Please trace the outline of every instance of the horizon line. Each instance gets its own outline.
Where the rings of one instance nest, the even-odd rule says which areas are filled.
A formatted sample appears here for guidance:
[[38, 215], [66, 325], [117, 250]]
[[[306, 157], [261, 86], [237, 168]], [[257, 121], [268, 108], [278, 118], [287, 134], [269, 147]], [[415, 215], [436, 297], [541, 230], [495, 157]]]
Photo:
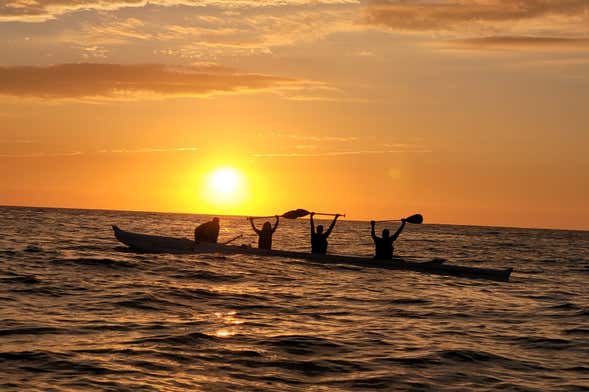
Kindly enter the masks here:
[[[15, 205], [6, 205], [0, 204], [0, 208], [23, 208], [44, 209], [67, 210], [79, 210], [96, 211], [119, 212], [149, 213], [162, 214], [193, 215], [215, 216], [228, 217], [248, 217], [248, 215], [218, 214], [195, 212], [163, 211], [128, 210], [124, 209], [91, 208], [83, 207], [67, 207], [45, 206]], [[572, 231], [579, 232], [589, 232], [589, 229], [582, 229], [537, 227], [515, 226], [506, 226], [466, 224], [447, 223], [427, 222], [422, 225], [458, 226], [469, 227], [483, 227], [488, 228], [511, 229], [536, 230]], [[342, 218], [339, 219], [352, 222], [370, 222], [370, 220]]]

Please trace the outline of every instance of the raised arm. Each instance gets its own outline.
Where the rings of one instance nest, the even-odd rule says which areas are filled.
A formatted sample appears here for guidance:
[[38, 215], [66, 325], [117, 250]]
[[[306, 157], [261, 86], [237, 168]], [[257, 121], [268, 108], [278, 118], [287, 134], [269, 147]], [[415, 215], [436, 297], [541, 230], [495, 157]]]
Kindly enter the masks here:
[[314, 216], [316, 214], [313, 212], [310, 213], [310, 218], [311, 234], [315, 234]]
[[336, 222], [340, 215], [338, 213], [334, 218], [328, 229], [325, 233], [326, 238], [328, 236], [329, 236], [333, 229], [336, 223]]
[[376, 241], [377, 237], [375, 233], [375, 223], [377, 223], [373, 220], [370, 222], [371, 226], [371, 236], [374, 241], [375, 239]]
[[402, 219], [402, 222], [400, 226], [395, 233], [391, 237], [392, 240], [395, 241], [401, 233], [403, 230], [406, 224], [406, 223], [405, 219]]
[[257, 233], [255, 234], [260, 234], [261, 232], [260, 230], [256, 228], [254, 222], [253, 223], [253, 218], [248, 218], [254, 231]]
[[273, 234], [276, 230], [279, 224], [279, 216], [276, 216], [276, 219], [275, 224], [272, 230], [272, 232]]

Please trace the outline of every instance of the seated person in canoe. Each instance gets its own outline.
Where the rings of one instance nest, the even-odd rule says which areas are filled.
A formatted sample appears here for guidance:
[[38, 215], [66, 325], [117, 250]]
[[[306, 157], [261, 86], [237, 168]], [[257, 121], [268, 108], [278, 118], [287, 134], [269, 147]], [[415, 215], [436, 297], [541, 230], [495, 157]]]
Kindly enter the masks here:
[[406, 224], [406, 220], [402, 218], [401, 222], [402, 222], [400, 226], [395, 233], [391, 236], [388, 229], [382, 229], [382, 237], [376, 236], [375, 231], [375, 222], [373, 219], [371, 222], [371, 236], [374, 242], [375, 246], [375, 254], [374, 259], [389, 260], [393, 259], [394, 246], [394, 242], [402, 232]]
[[270, 250], [272, 246], [272, 235], [276, 230], [278, 226], [279, 222], [279, 216], [275, 216], [275, 223], [273, 227], [269, 221], [266, 221], [263, 225], [261, 230], [256, 228], [254, 222], [254, 218], [250, 217], [248, 218], [254, 231], [255, 231], [258, 236], [258, 248], [263, 249]]
[[217, 243], [220, 227], [219, 218], [215, 217], [210, 221], [202, 224], [195, 228], [195, 242], [198, 243], [202, 242], [213, 243]]
[[311, 235], [311, 243], [312, 253], [317, 254], [326, 254], [327, 250], [328, 243], [327, 239], [331, 233], [333, 229], [340, 214], [336, 214], [333, 220], [328, 229], [324, 233], [324, 229], [323, 225], [318, 225], [315, 229], [314, 221], [314, 217], [315, 213], [311, 211], [310, 215]]

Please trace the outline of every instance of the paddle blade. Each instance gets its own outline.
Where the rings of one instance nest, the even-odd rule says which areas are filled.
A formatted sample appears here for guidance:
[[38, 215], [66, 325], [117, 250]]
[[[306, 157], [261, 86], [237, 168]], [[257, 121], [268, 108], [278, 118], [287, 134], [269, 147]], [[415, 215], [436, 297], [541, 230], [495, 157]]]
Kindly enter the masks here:
[[296, 210], [292, 210], [287, 212], [282, 215], [282, 217], [289, 219], [295, 219], [309, 215], [310, 213], [309, 211], [302, 209], [298, 209]]
[[423, 216], [420, 214], [416, 214], [409, 217], [405, 218], [405, 221], [409, 223], [415, 224], [419, 224], [423, 223]]

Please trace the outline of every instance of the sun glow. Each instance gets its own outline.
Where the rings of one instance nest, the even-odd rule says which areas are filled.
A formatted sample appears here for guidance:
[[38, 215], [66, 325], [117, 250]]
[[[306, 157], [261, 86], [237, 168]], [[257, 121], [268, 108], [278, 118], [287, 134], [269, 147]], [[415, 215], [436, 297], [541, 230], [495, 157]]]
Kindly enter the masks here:
[[204, 197], [206, 201], [214, 205], [225, 209], [229, 207], [237, 207], [245, 201], [246, 195], [246, 182], [243, 174], [239, 171], [231, 167], [222, 167], [214, 170], [206, 177], [204, 191]]
[[210, 186], [217, 192], [221, 194], [227, 194], [235, 192], [239, 185], [240, 181], [240, 177], [238, 173], [234, 169], [230, 168], [223, 168], [215, 170], [211, 175], [210, 178]]

